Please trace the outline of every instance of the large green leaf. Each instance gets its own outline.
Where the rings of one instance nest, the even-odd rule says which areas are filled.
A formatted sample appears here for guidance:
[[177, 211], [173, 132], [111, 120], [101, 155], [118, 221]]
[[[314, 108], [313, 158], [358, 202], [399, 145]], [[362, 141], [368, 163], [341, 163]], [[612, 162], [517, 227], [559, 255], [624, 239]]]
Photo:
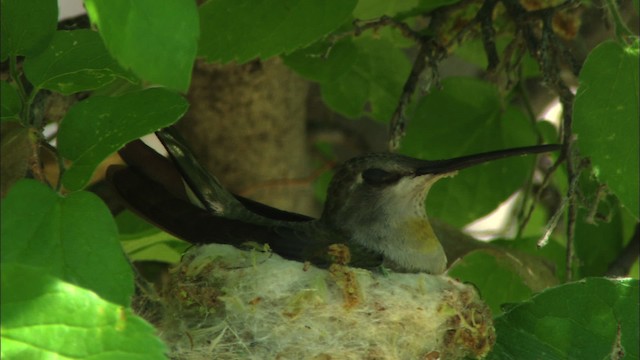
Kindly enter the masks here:
[[[497, 342], [488, 359], [549, 360], [559, 359], [568, 360], [623, 358], [628, 359], [638, 359], [639, 315], [638, 280], [622, 279], [589, 278], [578, 282], [566, 284], [545, 291], [535, 296], [530, 300], [515, 307], [496, 319], [495, 323]], [[621, 345], [625, 357], [611, 357], [617, 345]]]
[[165, 346], [154, 334], [155, 330], [152, 326], [137, 316], [128, 308], [105, 301], [94, 293], [83, 288], [75, 286], [52, 276], [42, 269], [16, 264], [2, 264], [1, 310], [2, 329], [0, 353], [3, 359], [93, 359], [97, 360], [118, 359], [165, 359]]
[[395, 110], [404, 84], [410, 72], [410, 63], [403, 51], [386, 38], [375, 39], [365, 36], [353, 40], [347, 39], [332, 46], [327, 44], [316, 44], [284, 58], [286, 64], [307, 78], [320, 82], [322, 96], [325, 102], [335, 110], [349, 117], [356, 117], [367, 115], [377, 120], [388, 121]]
[[198, 54], [211, 61], [229, 62], [234, 60], [243, 63], [258, 57], [264, 59], [283, 53], [287, 53], [310, 44], [334, 30], [348, 19], [356, 4], [356, 0], [333, 0], [315, 1], [293, 0], [218, 0], [205, 2], [200, 8], [201, 35]]
[[0, 81], [0, 121], [13, 120], [18, 120], [22, 109], [22, 102], [18, 93], [15, 87], [5, 81]]
[[614, 42], [606, 42], [601, 44], [592, 51], [587, 58], [580, 74], [580, 85], [577, 91], [574, 107], [574, 131], [578, 137], [577, 145], [580, 151], [591, 158], [594, 171], [600, 180], [608, 185], [612, 192], [619, 198], [621, 203], [635, 218], [639, 219], [639, 154], [640, 150], [638, 141], [639, 125], [639, 72], [638, 68], [639, 56], [638, 40], [632, 46], [624, 47]]
[[73, 161], [72, 165], [65, 173], [63, 177], [63, 183], [67, 189], [76, 190], [86, 186], [98, 164], [108, 156], [129, 142], [144, 135], [174, 123], [187, 111], [188, 104], [184, 98], [177, 94], [161, 88], [153, 88], [142, 91], [129, 93], [118, 97], [103, 97], [95, 96], [77, 104], [70, 109], [61, 123], [58, 138], [58, 147], [61, 154], [66, 158]]
[[21, 180], [12, 187], [2, 203], [1, 254], [2, 263], [20, 263], [45, 269], [48, 273], [96, 292], [104, 299], [126, 306], [130, 303], [130, 297], [133, 291], [133, 280], [130, 267], [122, 252], [118, 239], [117, 229], [109, 210], [97, 196], [88, 192], [73, 193], [66, 197], [62, 197], [46, 186], [33, 180]]
[[5, 61], [9, 55], [13, 56], [24, 55], [28, 56], [33, 55], [44, 49], [50, 40], [54, 33], [57, 25], [58, 11], [57, 2], [54, 0], [2, 0], [0, 11], [0, 61]]
[[196, 5], [193, 0], [85, 0], [85, 6], [92, 22], [96, 24], [107, 48], [123, 67], [131, 70], [143, 79], [184, 92], [189, 88], [193, 63], [196, 55], [199, 32], [199, 23]]
[[[420, 100], [408, 125], [407, 132], [401, 147], [403, 153], [419, 158], [435, 160], [519, 146], [534, 145], [536, 140], [531, 124], [523, 113], [513, 107], [503, 105], [497, 90], [491, 84], [470, 78], [449, 78], [442, 82], [443, 90], [435, 90]], [[461, 171], [455, 178], [441, 180], [434, 185], [427, 199], [427, 212], [456, 226], [462, 226], [490, 212], [522, 185], [531, 173], [534, 162], [534, 156], [500, 160]]]
[[76, 30], [74, 31], [57, 31], [47, 49], [35, 56], [27, 58], [24, 63], [24, 71], [26, 76], [35, 87], [49, 89], [66, 95], [81, 91], [93, 90], [109, 84], [119, 77], [125, 79], [129, 77], [113, 58], [108, 53], [98, 33], [90, 30]]

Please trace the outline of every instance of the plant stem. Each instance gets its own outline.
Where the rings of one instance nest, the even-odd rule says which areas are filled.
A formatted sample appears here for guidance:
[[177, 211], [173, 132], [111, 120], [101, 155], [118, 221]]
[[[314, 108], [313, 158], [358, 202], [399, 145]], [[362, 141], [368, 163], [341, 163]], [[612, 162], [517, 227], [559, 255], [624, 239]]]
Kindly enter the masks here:
[[626, 38], [634, 35], [632, 31], [627, 27], [622, 18], [619, 11], [615, 0], [606, 0], [607, 7], [610, 13], [615, 25], [615, 34], [619, 41], [626, 43]]

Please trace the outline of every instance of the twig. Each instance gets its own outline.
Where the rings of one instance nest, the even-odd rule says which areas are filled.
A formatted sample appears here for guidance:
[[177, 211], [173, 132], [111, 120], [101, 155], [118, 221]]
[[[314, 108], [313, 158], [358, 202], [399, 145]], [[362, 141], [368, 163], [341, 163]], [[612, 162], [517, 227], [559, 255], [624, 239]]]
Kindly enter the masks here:
[[428, 42], [424, 40], [421, 44], [413, 65], [409, 76], [405, 82], [401, 96], [395, 111], [390, 122], [389, 130], [390, 134], [389, 146], [389, 150], [393, 152], [398, 149], [400, 140], [405, 133], [406, 122], [405, 115], [405, 111], [415, 90], [421, 74], [427, 66], [427, 58], [431, 50], [432, 45]]
[[[511, 89], [512, 85], [512, 80], [511, 75], [515, 68], [517, 68], [519, 73], [517, 77], [518, 79], [518, 84], [523, 82], [519, 79], [523, 79], [521, 62], [525, 52], [523, 41], [520, 35], [518, 33], [515, 38], [510, 42], [504, 50], [502, 55], [502, 59], [498, 65], [494, 73], [489, 76], [495, 76], [504, 70], [504, 72], [507, 78], [507, 82], [504, 89]], [[531, 110], [530, 117], [532, 114], [535, 120], [535, 116], [532, 109], [526, 109]], [[515, 61], [514, 58], [514, 52], [515, 54]]]
[[[561, 208], [567, 207], [567, 238], [566, 261], [566, 281], [571, 280], [574, 249], [575, 226], [577, 215], [576, 184], [581, 169], [576, 169], [574, 163], [572, 122], [572, 110], [574, 95], [560, 77], [560, 71], [558, 67], [558, 49], [564, 49], [553, 31], [552, 24], [552, 18], [557, 11], [576, 5], [575, 0], [569, 0], [557, 6], [534, 11], [526, 11], [517, 0], [501, 0], [513, 20], [522, 33], [530, 53], [537, 61], [542, 71], [545, 82], [556, 91], [559, 96], [563, 111], [562, 122], [562, 151], [556, 164], [564, 160], [566, 164], [568, 179], [570, 185]], [[531, 24], [531, 20], [541, 20], [543, 25], [541, 39], [537, 38]], [[548, 230], [543, 238], [548, 238]], [[561, 54], [566, 56], [566, 50]], [[557, 211], [555, 216], [561, 211]]]
[[638, 259], [638, 255], [640, 250], [640, 224], [637, 224], [632, 238], [622, 251], [620, 252], [618, 256], [610, 265], [606, 273], [607, 276], [624, 276], [628, 275], [631, 268]]
[[[563, 109], [563, 120], [562, 124], [563, 136], [563, 150], [561, 156], [565, 157], [568, 179], [571, 185], [578, 178], [580, 169], [576, 169], [573, 162], [574, 159], [573, 148], [572, 117], [573, 95], [564, 83], [560, 82], [557, 85], [560, 95], [560, 99]], [[572, 265], [574, 254], [574, 249], [575, 225], [577, 217], [577, 205], [574, 186], [570, 186], [566, 195], [569, 200], [567, 215], [567, 239], [566, 262], [566, 280], [570, 281], [572, 277]]]
[[591, 205], [591, 208], [585, 220], [585, 223], [590, 224], [596, 224], [596, 216], [598, 212], [598, 208], [600, 203], [603, 199], [608, 193], [608, 186], [605, 184], [599, 184], [598, 189], [597, 187], [595, 199]]
[[523, 14], [525, 18], [532, 20], [537, 20], [546, 18], [552, 16], [559, 11], [565, 10], [577, 6], [580, 2], [576, 0], [567, 0], [562, 3], [555, 6], [552, 6], [536, 10], [527, 11]]
[[545, 230], [542, 237], [537, 241], [537, 248], [541, 248], [547, 245], [550, 236], [555, 229], [563, 213], [568, 201], [568, 197], [564, 197], [558, 208], [546, 225]]
[[421, 35], [415, 31], [407, 24], [385, 15], [375, 20], [364, 21], [362, 20], [356, 19], [352, 22], [354, 27], [352, 30], [331, 36], [329, 39], [330, 42], [334, 43], [346, 37], [353, 36], [359, 36], [364, 32], [370, 30], [376, 31], [384, 27], [389, 26], [398, 29], [403, 36], [417, 43], [420, 43]]
[[521, 222], [517, 233], [519, 238], [530, 220], [537, 203], [540, 201], [542, 194], [549, 184], [551, 179], [551, 177], [563, 162], [563, 158], [558, 158], [545, 174], [539, 188], [538, 189], [535, 194], [534, 199], [529, 208], [524, 218]]
[[[40, 156], [41, 139], [40, 138], [41, 133], [37, 133], [34, 129], [30, 129], [30, 136], [32, 139], [30, 139], [31, 147], [31, 153], [29, 157], [29, 168], [32, 175], [35, 179], [51, 187], [52, 187], [44, 174], [42, 160]], [[37, 139], [33, 139], [34, 137]]]
[[571, 202], [571, 198], [568, 194], [574, 192], [576, 187], [579, 176], [576, 176], [570, 184], [570, 188], [573, 188], [573, 190], [570, 189], [567, 194], [563, 199], [558, 208], [549, 221], [545, 227], [545, 231], [542, 237], [538, 240], [537, 245], [538, 248], [541, 248], [547, 245], [549, 237], [553, 231], [556, 227], [563, 214], [564, 210]]
[[627, 38], [635, 36], [633, 32], [627, 27], [622, 18], [619, 12], [617, 4], [612, 0], [606, 0], [605, 2], [613, 20], [615, 25], [615, 32], [616, 36], [620, 41], [625, 42]]
[[475, 17], [475, 21], [480, 23], [483, 47], [487, 56], [488, 65], [487, 68], [487, 73], [492, 74], [496, 69], [500, 61], [495, 40], [495, 30], [493, 27], [492, 14], [498, 0], [485, 0], [482, 6]]

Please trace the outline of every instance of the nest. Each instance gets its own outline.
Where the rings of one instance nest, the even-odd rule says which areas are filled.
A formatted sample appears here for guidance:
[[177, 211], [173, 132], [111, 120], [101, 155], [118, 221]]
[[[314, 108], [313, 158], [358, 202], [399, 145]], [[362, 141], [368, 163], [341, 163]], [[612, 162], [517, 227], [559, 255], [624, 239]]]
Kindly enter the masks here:
[[267, 251], [244, 251], [225, 245], [208, 245], [191, 249], [170, 273], [164, 287], [156, 316], [152, 319], [170, 350], [170, 357], [174, 359], [435, 359], [483, 358], [496, 342], [490, 309], [480, 300], [474, 288], [444, 276], [397, 273], [386, 274], [335, 264], [327, 270], [285, 259]]

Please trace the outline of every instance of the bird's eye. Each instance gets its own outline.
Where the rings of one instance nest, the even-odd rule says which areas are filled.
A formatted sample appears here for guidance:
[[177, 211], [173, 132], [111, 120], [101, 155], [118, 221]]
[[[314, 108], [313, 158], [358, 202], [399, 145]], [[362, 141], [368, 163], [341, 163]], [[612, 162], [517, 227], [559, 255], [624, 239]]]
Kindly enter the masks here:
[[376, 168], [371, 168], [363, 171], [362, 176], [363, 180], [368, 184], [374, 186], [386, 185], [394, 183], [399, 180], [401, 176], [400, 174], [388, 172], [384, 170]]

